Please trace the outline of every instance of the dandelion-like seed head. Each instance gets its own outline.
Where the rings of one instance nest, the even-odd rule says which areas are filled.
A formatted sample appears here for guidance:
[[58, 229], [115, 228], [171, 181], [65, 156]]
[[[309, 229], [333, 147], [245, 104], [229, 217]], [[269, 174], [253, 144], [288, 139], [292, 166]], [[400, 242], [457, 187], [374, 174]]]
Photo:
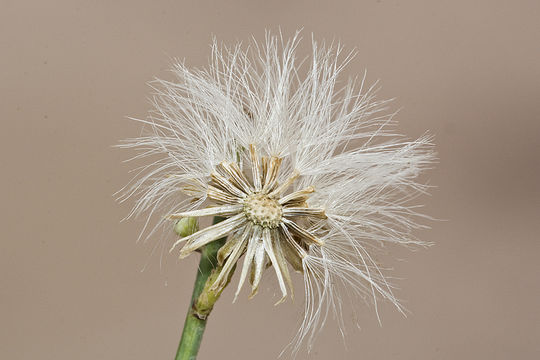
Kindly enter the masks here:
[[[155, 161], [145, 165], [126, 189], [124, 197], [135, 196], [137, 200], [131, 215], [147, 212], [146, 233], [150, 237], [159, 226], [172, 220], [210, 216], [224, 217], [223, 221], [176, 240], [171, 249], [182, 258], [219, 238], [228, 238], [216, 256], [222, 270], [211, 288], [222, 289], [228, 282], [237, 263], [240, 273], [236, 296], [248, 278], [251, 285], [251, 297], [257, 293], [265, 269], [272, 268], [277, 279], [283, 300], [293, 292], [291, 269], [303, 275], [305, 294], [305, 315], [294, 342], [294, 350], [303, 338], [311, 345], [317, 331], [332, 312], [342, 324], [340, 314], [345, 295], [356, 295], [377, 307], [379, 299], [388, 300], [402, 311], [385, 270], [375, 258], [386, 245], [395, 244], [409, 246], [427, 245], [414, 236], [414, 231], [423, 227], [416, 198], [428, 188], [417, 181], [418, 175], [433, 164], [434, 158], [430, 135], [407, 141], [395, 133], [393, 115], [387, 111], [388, 101], [376, 100], [376, 85], [366, 86], [365, 77], [344, 82], [340, 80], [342, 70], [352, 58], [352, 54], [342, 56], [342, 46], [326, 46], [313, 42], [313, 54], [307, 61], [297, 62], [295, 53], [299, 40], [298, 33], [291, 41], [268, 34], [263, 44], [255, 43], [246, 48], [221, 46], [214, 42], [209, 66], [204, 69], [191, 69], [180, 62], [174, 66], [175, 81], [157, 80], [153, 82], [155, 109], [144, 123], [148, 130], [143, 136], [127, 141], [124, 146], [142, 151], [136, 158], [151, 157]], [[154, 216], [158, 219], [154, 228], [149, 227]]]

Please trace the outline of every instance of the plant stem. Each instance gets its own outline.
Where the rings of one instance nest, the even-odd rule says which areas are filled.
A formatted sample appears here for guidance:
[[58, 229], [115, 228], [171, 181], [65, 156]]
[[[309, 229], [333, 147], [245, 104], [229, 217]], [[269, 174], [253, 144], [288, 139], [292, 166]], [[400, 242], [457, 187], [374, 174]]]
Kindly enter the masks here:
[[[192, 360], [196, 359], [208, 317], [212, 309], [215, 302], [220, 296], [222, 289], [219, 291], [214, 291], [210, 290], [210, 286], [220, 272], [221, 268], [218, 264], [216, 257], [218, 251], [225, 242], [227, 238], [222, 238], [208, 244], [202, 249], [200, 261], [195, 282], [189, 310], [186, 317], [181, 339], [175, 359], [178, 360]], [[214, 225], [225, 218], [218, 217], [214, 217]]]

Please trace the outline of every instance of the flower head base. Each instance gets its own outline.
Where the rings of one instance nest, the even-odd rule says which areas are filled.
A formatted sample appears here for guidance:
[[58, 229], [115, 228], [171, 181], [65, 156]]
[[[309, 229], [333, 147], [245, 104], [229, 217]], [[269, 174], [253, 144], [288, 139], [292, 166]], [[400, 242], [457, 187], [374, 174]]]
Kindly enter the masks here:
[[277, 200], [274, 199], [263, 193], [254, 193], [247, 195], [244, 200], [243, 211], [247, 219], [256, 225], [273, 229], [277, 228], [281, 221], [283, 213], [282, 207]]
[[427, 186], [417, 182], [418, 175], [433, 164], [434, 156], [430, 136], [408, 141], [395, 134], [393, 114], [385, 111], [388, 102], [376, 100], [374, 86], [365, 86], [365, 77], [338, 85], [341, 72], [352, 56], [341, 57], [342, 47], [326, 47], [314, 42], [311, 60], [297, 64], [295, 54], [299, 36], [289, 41], [268, 34], [264, 45], [255, 43], [246, 49], [240, 45], [230, 48], [214, 44], [209, 68], [192, 70], [181, 63], [175, 65], [176, 82], [157, 80], [153, 83], [155, 110], [147, 120], [141, 120], [149, 129], [145, 136], [129, 140], [124, 146], [142, 151], [136, 158], [150, 156], [155, 162], [145, 165], [126, 190], [125, 197], [137, 196], [132, 215], [146, 212], [158, 219], [156, 226], [147, 231], [148, 236], [168, 220], [186, 217], [221, 216], [226, 220], [175, 241], [171, 251], [183, 244], [179, 256], [184, 257], [218, 238], [227, 237], [225, 245], [219, 249], [218, 262], [224, 266], [213, 287], [218, 290], [226, 285], [228, 277], [237, 262], [243, 262], [236, 295], [249, 275], [252, 296], [258, 290], [264, 270], [270, 266], [277, 277], [283, 300], [292, 289], [289, 267], [303, 275], [305, 290], [305, 316], [294, 343], [306, 338], [310, 347], [317, 331], [332, 311], [339, 320], [343, 295], [355, 294], [376, 306], [384, 298], [402, 310], [377, 256], [391, 244], [410, 246], [427, 244], [415, 238], [414, 230], [424, 227], [417, 222], [425, 217], [417, 212], [416, 198], [427, 190]]

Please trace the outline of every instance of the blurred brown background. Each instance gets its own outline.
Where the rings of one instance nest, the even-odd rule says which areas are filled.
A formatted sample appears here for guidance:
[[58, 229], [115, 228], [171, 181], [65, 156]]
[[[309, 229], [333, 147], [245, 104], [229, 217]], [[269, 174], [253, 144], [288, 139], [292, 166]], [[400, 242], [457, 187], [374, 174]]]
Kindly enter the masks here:
[[[149, 108], [147, 83], [153, 76], [170, 77], [166, 71], [173, 57], [185, 58], [192, 67], [206, 64], [211, 34], [228, 43], [248, 39], [251, 34], [262, 40], [265, 28], [276, 30], [280, 25], [287, 36], [304, 26], [304, 39], [336, 39], [360, 51], [347, 74], [361, 73], [367, 67], [369, 80], [381, 79], [381, 97], [396, 97], [401, 132], [413, 138], [428, 130], [435, 134], [440, 163], [428, 176], [436, 187], [425, 200], [427, 213], [444, 221], [432, 222], [433, 229], [418, 235], [437, 246], [413, 253], [399, 252], [395, 274], [404, 277], [399, 294], [412, 314], [406, 319], [387, 306], [381, 308], [383, 327], [379, 326], [371, 309], [360, 308], [362, 328], [349, 327], [345, 346], [333, 321], [323, 330], [311, 355], [301, 351], [297, 359], [539, 359], [539, 344], [540, 122], [540, 4], [536, 1], [298, 1], [0, 1], [1, 230], [0, 257], [0, 359], [171, 359], [175, 353], [191, 291], [197, 256], [180, 261], [165, 251], [160, 265], [161, 249], [150, 255], [155, 242], [135, 243], [142, 222], [120, 222], [132, 203], [117, 205], [111, 195], [128, 181], [130, 165], [120, 163], [131, 153], [111, 148], [119, 139], [138, 135], [139, 126], [125, 116], [144, 117]], [[276, 289], [272, 276], [266, 276], [262, 292], [251, 302], [244, 298], [233, 305], [230, 288], [212, 314], [199, 359], [275, 359], [297, 328], [303, 302], [273, 306]]]

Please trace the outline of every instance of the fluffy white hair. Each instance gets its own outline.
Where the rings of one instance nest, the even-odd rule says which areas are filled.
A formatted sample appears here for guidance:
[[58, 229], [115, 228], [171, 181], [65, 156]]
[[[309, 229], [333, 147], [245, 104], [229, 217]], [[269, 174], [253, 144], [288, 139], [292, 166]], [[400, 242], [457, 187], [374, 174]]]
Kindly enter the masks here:
[[[206, 200], [210, 175], [221, 162], [242, 162], [239, 152], [253, 145], [263, 154], [283, 159], [280, 181], [293, 171], [299, 171], [300, 177], [292, 186], [292, 192], [312, 185], [316, 190], [309, 200], [309, 206], [325, 209], [327, 219], [310, 224], [309, 230], [324, 242], [325, 246], [311, 246], [302, 262], [305, 291], [305, 314], [299, 330], [292, 343], [294, 351], [305, 338], [310, 349], [317, 332], [332, 313], [341, 320], [342, 290], [358, 295], [377, 307], [377, 299], [386, 299], [403, 311], [373, 254], [387, 243], [406, 245], [427, 245], [414, 237], [413, 230], [422, 227], [415, 198], [428, 187], [417, 182], [418, 175], [433, 164], [434, 156], [430, 135], [410, 141], [394, 133], [393, 113], [387, 111], [387, 101], [375, 100], [376, 85], [365, 86], [365, 76], [339, 84], [340, 73], [353, 57], [352, 53], [342, 55], [342, 46], [327, 46], [312, 42], [312, 56], [298, 63], [295, 53], [300, 40], [298, 33], [290, 40], [267, 33], [265, 42], [231, 47], [220, 45], [214, 40], [210, 65], [203, 69], [190, 69], [182, 61], [174, 64], [175, 81], [155, 80], [150, 84], [155, 91], [153, 100], [154, 110], [146, 120], [138, 120], [146, 125], [146, 135], [125, 141], [121, 146], [141, 151], [135, 158], [150, 157], [153, 161], [141, 169], [125, 190], [123, 198], [136, 197], [136, 203], [130, 216], [142, 213], [157, 219], [155, 229], [145, 232], [151, 235], [158, 226], [165, 223], [170, 226], [164, 215], [199, 208]], [[188, 198], [178, 196], [180, 191], [188, 194]]]

